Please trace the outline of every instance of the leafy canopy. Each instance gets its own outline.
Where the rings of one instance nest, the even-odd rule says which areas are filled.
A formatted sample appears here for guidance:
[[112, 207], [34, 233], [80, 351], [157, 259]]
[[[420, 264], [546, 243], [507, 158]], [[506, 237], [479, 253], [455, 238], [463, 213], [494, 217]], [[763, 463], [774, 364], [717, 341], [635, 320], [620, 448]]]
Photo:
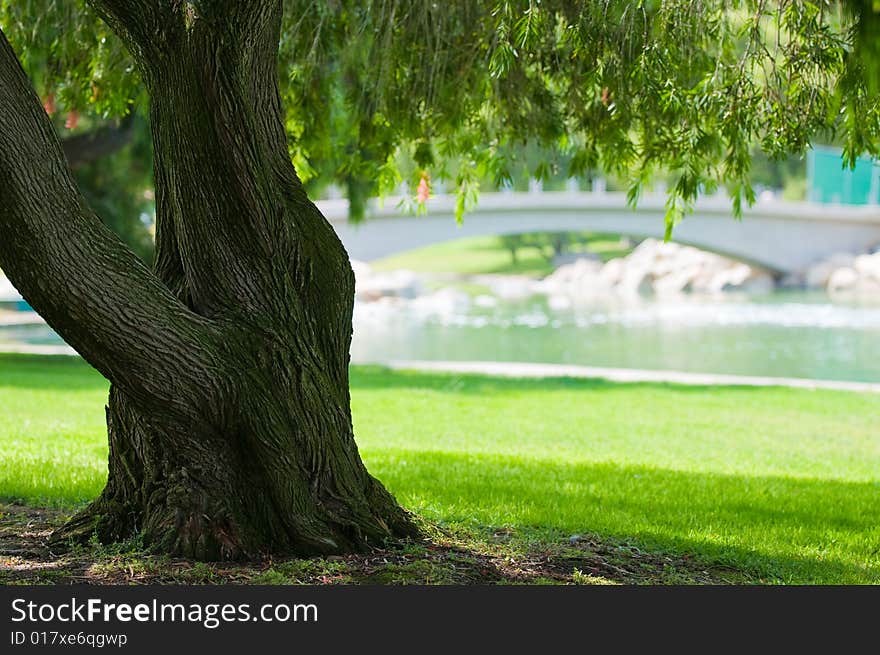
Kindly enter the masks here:
[[[749, 182], [750, 153], [755, 146], [774, 157], [803, 152], [818, 133], [842, 140], [850, 160], [863, 152], [877, 154], [880, 141], [880, 3], [876, 0], [825, 1], [707, 0], [448, 0], [442, 3], [419, 0], [286, 0], [279, 56], [279, 76], [293, 161], [304, 180], [332, 180], [346, 185], [357, 213], [364, 195], [390, 193], [404, 178], [413, 190], [424, 176], [449, 180], [459, 193], [459, 214], [475, 202], [480, 179], [489, 176], [499, 185], [508, 184], [523, 164], [523, 144], [537, 144], [543, 155], [529, 173], [542, 180], [564, 166], [572, 177], [599, 168], [630, 180], [630, 200], [635, 201], [643, 184], [659, 172], [672, 176], [667, 218], [670, 229], [701, 191], [727, 185], [736, 211], [754, 196]], [[42, 94], [54, 92], [64, 107], [105, 116], [117, 115], [144, 101], [135, 68], [120, 42], [80, 1], [0, 0], [0, 23]], [[199, 13], [199, 1], [173, 3], [182, 17]]]

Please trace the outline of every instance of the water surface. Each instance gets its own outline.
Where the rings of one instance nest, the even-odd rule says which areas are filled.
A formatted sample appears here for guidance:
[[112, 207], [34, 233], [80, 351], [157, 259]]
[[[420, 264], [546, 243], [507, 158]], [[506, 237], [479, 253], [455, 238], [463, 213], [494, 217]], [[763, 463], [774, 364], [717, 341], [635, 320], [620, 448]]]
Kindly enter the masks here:
[[[880, 382], [880, 304], [837, 300], [815, 293], [781, 292], [750, 297], [738, 294], [709, 298], [686, 296], [673, 299], [599, 299], [569, 306], [541, 295], [514, 301], [485, 296], [468, 297], [458, 292], [407, 300], [356, 303], [352, 360], [357, 363], [415, 359], [512, 361], [695, 372]], [[63, 342], [46, 325], [0, 325], [0, 350], [4, 344], [56, 345]]]

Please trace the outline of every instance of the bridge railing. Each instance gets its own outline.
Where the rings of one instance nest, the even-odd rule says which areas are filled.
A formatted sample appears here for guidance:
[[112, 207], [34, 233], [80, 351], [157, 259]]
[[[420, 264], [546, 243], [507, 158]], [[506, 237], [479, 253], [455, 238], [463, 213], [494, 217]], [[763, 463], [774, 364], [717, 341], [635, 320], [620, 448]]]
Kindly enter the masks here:
[[[654, 214], [664, 212], [668, 195], [661, 193], [647, 193], [641, 196], [634, 209], [627, 202], [626, 194], [622, 192], [565, 190], [561, 191], [517, 192], [510, 191], [481, 193], [476, 206], [470, 213], [539, 211], [546, 212], [561, 211], [646, 212]], [[827, 221], [833, 220], [875, 223], [880, 221], [880, 205], [833, 205], [803, 201], [793, 202], [764, 196], [751, 207], [745, 207], [743, 211], [744, 218], [751, 216]], [[399, 196], [390, 196], [383, 199], [373, 199], [368, 202], [367, 218], [388, 218], [413, 216], [401, 207], [402, 201], [410, 199]], [[725, 193], [701, 197], [694, 205], [694, 214], [733, 215], [732, 201]], [[348, 221], [348, 201], [342, 198], [317, 201], [317, 205], [331, 222]], [[455, 214], [456, 197], [453, 193], [433, 196], [426, 203], [427, 213], [437, 215]]]

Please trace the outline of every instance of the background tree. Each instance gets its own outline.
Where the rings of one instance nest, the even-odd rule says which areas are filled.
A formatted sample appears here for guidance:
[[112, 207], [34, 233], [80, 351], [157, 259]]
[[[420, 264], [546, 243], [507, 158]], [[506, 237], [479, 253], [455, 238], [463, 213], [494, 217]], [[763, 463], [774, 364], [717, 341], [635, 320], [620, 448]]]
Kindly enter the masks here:
[[115, 232], [131, 250], [147, 263], [152, 264], [154, 253], [153, 236], [151, 230], [154, 220], [153, 186], [149, 129], [146, 121], [133, 114], [128, 114], [122, 121], [105, 123], [86, 131], [65, 137], [62, 142], [64, 153], [73, 171], [78, 186], [89, 205], [109, 228]]
[[[401, 152], [415, 162], [412, 183], [426, 173], [450, 180], [459, 195], [459, 215], [476, 200], [479, 179], [487, 174], [502, 185], [512, 179], [523, 141], [547, 154], [534, 168], [538, 179], [563, 160], [573, 176], [599, 167], [631, 180], [631, 199], [657, 171], [672, 176], [667, 221], [670, 230], [701, 190], [727, 184], [736, 210], [753, 196], [749, 182], [750, 150], [756, 145], [772, 156], [802, 151], [817, 130], [840, 133], [851, 155], [878, 148], [878, 99], [870, 82], [872, 3], [852, 3], [852, 14], [832, 2], [688, 1], [649, 2], [542, 0], [428, 3], [414, 0], [308, 2], [295, 0], [91, 0], [89, 4], [0, 0], [0, 267], [55, 330], [112, 382], [108, 407], [109, 479], [103, 494], [57, 535], [115, 540], [140, 532], [148, 545], [168, 552], [205, 559], [253, 556], [268, 552], [319, 553], [348, 551], [385, 538], [415, 534], [411, 518], [364, 468], [355, 446], [349, 405], [348, 366], [354, 281], [348, 258], [332, 228], [309, 200], [301, 178], [326, 175], [364, 193], [388, 191], [399, 183]], [[151, 271], [103, 225], [75, 184], [43, 103], [50, 90], [65, 111], [108, 118], [142, 106], [150, 121], [156, 198], [156, 258]]]

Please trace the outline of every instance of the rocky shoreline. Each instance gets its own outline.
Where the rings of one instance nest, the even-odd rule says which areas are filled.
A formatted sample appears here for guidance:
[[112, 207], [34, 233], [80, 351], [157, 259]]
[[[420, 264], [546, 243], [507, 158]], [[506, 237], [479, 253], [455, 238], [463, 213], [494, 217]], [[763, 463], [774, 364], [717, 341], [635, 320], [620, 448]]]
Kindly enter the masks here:
[[[768, 293], [780, 288], [825, 291], [833, 295], [847, 294], [880, 297], [880, 252], [860, 254], [836, 254], [795, 275], [777, 276], [761, 268], [688, 246], [646, 238], [627, 255], [604, 262], [594, 255], [585, 254], [557, 267], [555, 271], [541, 280], [523, 275], [481, 275], [466, 277], [467, 281], [487, 287], [495, 297], [507, 299], [524, 298], [533, 295], [546, 295], [552, 305], [564, 306], [576, 300], [609, 297], [672, 297], [683, 294], [716, 295], [731, 292]], [[353, 262], [357, 283], [357, 299], [363, 302], [413, 300], [429, 295], [450, 302], [454, 293], [447, 289], [431, 290], [446, 277], [421, 275], [407, 270], [376, 272], [365, 262]], [[493, 299], [479, 295], [475, 300], [489, 304]], [[462, 279], [448, 276], [450, 283]]]
[[880, 297], [880, 251], [857, 255], [842, 253], [836, 254], [810, 268], [805, 275], [804, 286], [813, 289], [824, 289], [831, 294], [837, 294], [848, 293], [860, 296], [873, 296]]

